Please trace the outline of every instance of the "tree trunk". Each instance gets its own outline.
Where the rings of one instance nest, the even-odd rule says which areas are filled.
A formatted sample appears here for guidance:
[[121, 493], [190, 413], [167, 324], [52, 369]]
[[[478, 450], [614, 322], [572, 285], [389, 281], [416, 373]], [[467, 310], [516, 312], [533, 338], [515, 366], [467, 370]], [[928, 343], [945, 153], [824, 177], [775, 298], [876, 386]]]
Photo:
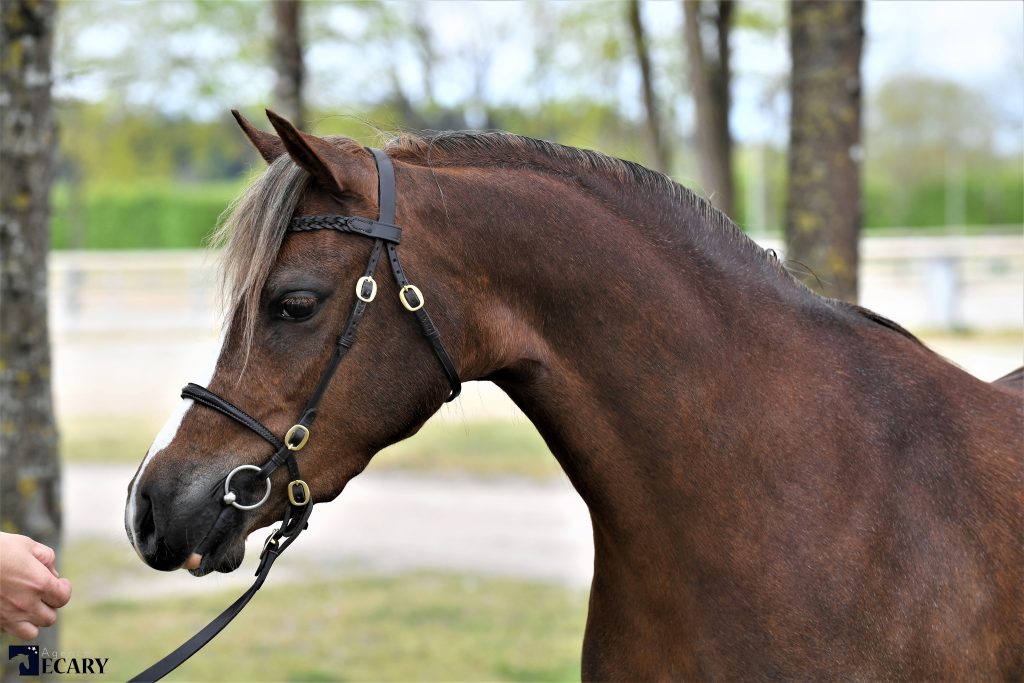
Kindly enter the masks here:
[[[51, 388], [51, 367], [47, 317], [47, 260], [49, 245], [49, 195], [54, 169], [56, 129], [51, 100], [51, 58], [56, 0], [3, 0], [0, 33], [0, 129], [0, 359], [0, 527], [6, 532], [25, 534], [59, 551], [61, 527], [60, 492], [60, 469]], [[51, 651], [57, 648], [56, 628], [42, 629], [37, 643]], [[6, 646], [0, 653], [5, 681], [17, 679], [17, 668], [6, 666]]]
[[275, 30], [273, 44], [273, 61], [276, 77], [274, 96], [276, 111], [301, 127], [305, 122], [303, 91], [305, 72], [302, 50], [301, 27], [301, 0], [273, 0], [273, 8], [275, 23]]
[[[695, 0], [683, 0], [685, 22], [684, 34], [689, 67], [690, 85], [696, 108], [698, 149], [703, 189], [714, 205], [729, 216], [734, 216], [733, 195], [732, 139], [729, 126], [731, 74], [729, 37], [731, 29], [734, 3], [729, 0], [714, 2], [699, 2]], [[714, 24], [715, 45], [709, 49], [705, 44], [701, 23], [706, 21]], [[704, 10], [709, 8], [714, 11], [708, 15]]]
[[641, 75], [642, 92], [646, 115], [648, 138], [654, 162], [658, 170], [666, 173], [670, 172], [671, 156], [661, 125], [660, 112], [653, 76], [649, 49], [641, 16], [639, 0], [631, 0], [627, 3], [628, 17], [632, 38]]
[[857, 301], [858, 242], [862, 219], [860, 182], [861, 144], [861, 88], [860, 65], [864, 32], [862, 2], [834, 2], [803, 1], [791, 3], [790, 30], [792, 61], [789, 178], [785, 223], [786, 257], [807, 266], [818, 277], [809, 279], [808, 284], [825, 294], [853, 302]]

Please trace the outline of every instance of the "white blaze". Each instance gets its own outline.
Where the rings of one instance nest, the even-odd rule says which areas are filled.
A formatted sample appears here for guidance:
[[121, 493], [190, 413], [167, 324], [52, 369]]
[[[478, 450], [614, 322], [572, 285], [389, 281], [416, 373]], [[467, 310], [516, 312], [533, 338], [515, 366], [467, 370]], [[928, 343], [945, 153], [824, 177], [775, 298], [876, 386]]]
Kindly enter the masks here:
[[[137, 502], [137, 493], [140, 482], [147, 467], [154, 457], [166, 448], [173, 441], [184, 418], [194, 404], [191, 399], [183, 399], [158, 433], [142, 462], [132, 483], [128, 502], [125, 511], [125, 522], [128, 533], [136, 552], [141, 555], [134, 525], [135, 513]], [[222, 337], [218, 344], [218, 351], [209, 365], [206, 379], [199, 382], [203, 386], [207, 385], [212, 377], [216, 366], [216, 359], [219, 355], [219, 350], [224, 341]]]

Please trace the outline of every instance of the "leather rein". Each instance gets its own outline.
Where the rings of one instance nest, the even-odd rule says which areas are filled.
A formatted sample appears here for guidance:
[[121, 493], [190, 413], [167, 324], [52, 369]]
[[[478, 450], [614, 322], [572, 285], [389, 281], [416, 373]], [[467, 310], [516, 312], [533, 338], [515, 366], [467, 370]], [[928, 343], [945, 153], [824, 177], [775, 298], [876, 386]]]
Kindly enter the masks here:
[[[233, 469], [224, 479], [222, 503], [244, 511], [258, 508], [269, 499], [271, 488], [270, 475], [283, 466], [287, 468], [290, 479], [287, 486], [288, 506], [281, 524], [271, 534], [265, 542], [253, 585], [230, 606], [191, 638], [165, 657], [130, 680], [144, 682], [160, 680], [201, 649], [237, 616], [264, 583], [274, 562], [307, 526], [313, 505], [309, 487], [302, 479], [296, 455], [308, 442], [320, 402], [342, 360], [354, 342], [358, 326], [369, 303], [374, 300], [378, 288], [374, 277], [382, 252], [386, 251], [394, 278], [399, 288], [399, 299], [403, 307], [416, 317], [448, 380], [451, 391], [445, 402], [453, 400], [461, 392], [461, 380], [433, 322], [424, 306], [424, 298], [419, 288], [410, 283], [400, 263], [397, 250], [402, 231], [395, 223], [396, 187], [393, 163], [382, 150], [367, 148], [374, 158], [378, 175], [379, 220], [355, 216], [308, 216], [292, 218], [289, 232], [330, 229], [372, 238], [374, 242], [366, 269], [355, 285], [356, 300], [343, 331], [338, 337], [334, 352], [298, 420], [281, 439], [255, 418], [206, 388], [190, 383], [182, 389], [181, 397], [206, 406], [238, 422], [257, 434], [274, 448], [274, 453], [262, 466], [241, 465]], [[255, 482], [265, 479], [265, 492], [257, 502], [243, 503], [232, 486], [232, 479], [242, 471], [251, 471]]]

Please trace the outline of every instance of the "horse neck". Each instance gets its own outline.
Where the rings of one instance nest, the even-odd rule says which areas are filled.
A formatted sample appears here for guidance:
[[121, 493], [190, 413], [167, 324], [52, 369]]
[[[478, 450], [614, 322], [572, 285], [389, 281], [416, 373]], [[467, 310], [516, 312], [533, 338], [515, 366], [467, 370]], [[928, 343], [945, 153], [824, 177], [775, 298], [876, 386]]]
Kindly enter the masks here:
[[479, 171], [440, 173], [445, 205], [436, 201], [431, 220], [442, 227], [450, 268], [461, 272], [453, 292], [464, 311], [468, 333], [461, 357], [467, 377], [492, 380], [508, 393], [537, 427], [594, 514], [621, 518], [624, 498], [656, 507], [659, 496], [678, 496], [688, 467], [699, 467], [709, 443], [723, 440], [735, 422], [734, 388], [758, 383], [765, 365], [788, 351], [784, 336], [777, 334], [788, 322], [782, 299], [800, 296], [800, 288], [730, 226], [712, 224], [715, 215], [698, 202], [645, 190], [633, 193], [595, 182], [581, 191], [581, 181], [532, 172], [504, 172], [500, 177]]

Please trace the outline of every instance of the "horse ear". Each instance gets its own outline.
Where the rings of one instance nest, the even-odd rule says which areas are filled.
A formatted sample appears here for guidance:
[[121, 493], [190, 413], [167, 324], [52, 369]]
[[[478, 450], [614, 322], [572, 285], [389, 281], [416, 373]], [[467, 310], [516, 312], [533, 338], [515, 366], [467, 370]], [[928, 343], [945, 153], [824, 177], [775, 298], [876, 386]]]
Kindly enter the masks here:
[[257, 128], [250, 123], [238, 110], [232, 109], [231, 112], [243, 132], [267, 163], [271, 163], [285, 152], [284, 146], [278, 137]]
[[352, 142], [352, 150], [347, 150], [319, 137], [301, 132], [287, 120], [268, 109], [266, 113], [272, 125], [278, 133], [286, 151], [296, 164], [308, 172], [326, 190], [343, 194], [353, 194], [372, 199], [376, 192], [376, 175], [373, 169], [373, 162], [362, 147]]

